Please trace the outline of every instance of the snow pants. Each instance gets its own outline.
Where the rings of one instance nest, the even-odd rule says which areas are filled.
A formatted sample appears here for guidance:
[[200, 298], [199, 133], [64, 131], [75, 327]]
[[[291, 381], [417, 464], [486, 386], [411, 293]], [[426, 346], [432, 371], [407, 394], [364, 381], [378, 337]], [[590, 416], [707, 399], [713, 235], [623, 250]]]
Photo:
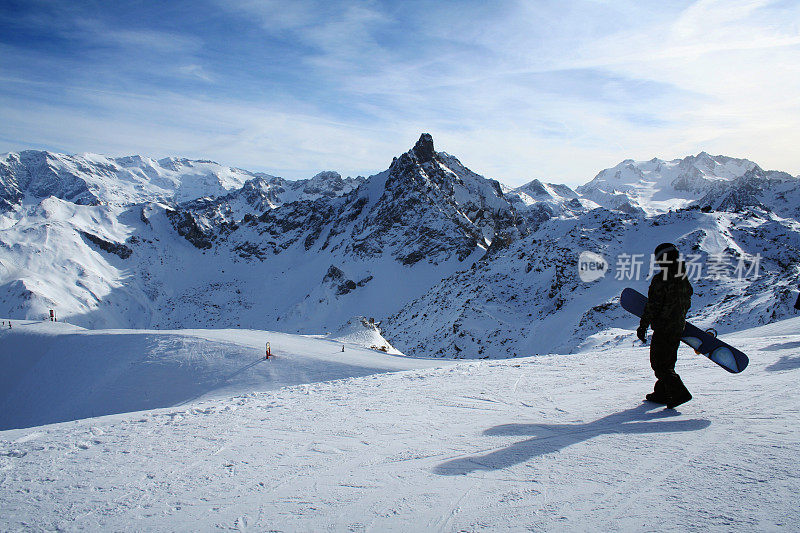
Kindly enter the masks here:
[[657, 395], [667, 398], [684, 396], [689, 393], [675, 369], [675, 365], [677, 361], [677, 353], [680, 342], [680, 335], [672, 334], [661, 331], [654, 331], [651, 339], [650, 354], [651, 365], [657, 380], [653, 390]]

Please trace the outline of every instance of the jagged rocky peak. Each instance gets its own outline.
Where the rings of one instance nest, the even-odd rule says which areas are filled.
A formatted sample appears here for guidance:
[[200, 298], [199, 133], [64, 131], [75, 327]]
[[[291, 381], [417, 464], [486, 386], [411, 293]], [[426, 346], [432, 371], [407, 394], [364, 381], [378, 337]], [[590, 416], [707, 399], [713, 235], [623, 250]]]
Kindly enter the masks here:
[[435, 152], [432, 135], [424, 132], [411, 150], [394, 159], [389, 169], [389, 177], [386, 182], [386, 189], [398, 191], [407, 196], [414, 190], [428, 198], [439, 195], [447, 201], [460, 205], [473, 204], [479, 208], [488, 208], [493, 211], [509, 209], [509, 202], [504, 197], [501, 186], [496, 180], [488, 179], [471, 171], [467, 168], [455, 157], [444, 152]]
[[401, 174], [413, 169], [415, 174], [419, 167], [425, 167], [430, 169], [430, 164], [435, 161], [443, 162], [442, 156], [448, 156], [444, 153], [438, 154], [435, 150], [432, 136], [427, 133], [423, 133], [412, 148], [398, 157], [393, 158], [392, 164], [390, 165], [389, 170], [392, 174]]
[[419, 139], [412, 150], [420, 162], [423, 163], [433, 160], [436, 153], [434, 149], [433, 137], [428, 133], [422, 133]]

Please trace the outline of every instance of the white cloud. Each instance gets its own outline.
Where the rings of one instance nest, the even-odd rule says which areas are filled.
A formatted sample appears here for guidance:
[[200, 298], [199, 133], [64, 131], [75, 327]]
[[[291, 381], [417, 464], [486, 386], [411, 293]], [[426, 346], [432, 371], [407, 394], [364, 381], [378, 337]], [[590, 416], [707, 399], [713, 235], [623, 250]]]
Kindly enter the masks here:
[[[464, 4], [458, 11], [435, 3], [390, 10], [380, 3], [249, 1], [225, 2], [226, 9], [257, 22], [264, 33], [304, 50], [292, 75], [310, 87], [254, 89], [251, 97], [222, 92], [232, 73], [209, 69], [197, 56], [204, 43], [198, 38], [153, 31], [115, 31], [93, 22], [87, 25], [92, 38], [134, 51], [141, 45], [165, 60], [164, 72], [207, 82], [209, 98], [151, 86], [134, 86], [128, 94], [87, 85], [67, 87], [64, 106], [26, 99], [24, 112], [18, 99], [7, 95], [1, 101], [0, 116], [6, 137], [78, 151], [209, 157], [230, 164], [261, 169], [291, 177], [305, 177], [328, 167], [352, 174], [383, 170], [395, 154], [409, 148], [421, 131], [433, 132], [437, 147], [458, 156], [475, 171], [516, 185], [537, 176], [577, 184], [625, 158], [678, 157], [703, 150], [750, 158], [767, 167], [800, 173], [796, 150], [800, 128], [800, 3], [732, 0], [702, 0], [686, 5], [631, 2], [508, 2], [493, 4]], [[89, 63], [85, 78], [106, 76], [107, 65]]]
[[186, 76], [195, 78], [200, 79], [207, 82], [212, 82], [215, 78], [210, 74], [206, 70], [202, 65], [196, 64], [192, 64], [188, 65], [179, 66], [177, 71]]
[[[373, 173], [386, 167], [406, 139], [389, 141], [374, 131], [349, 124], [336, 123], [321, 117], [284, 111], [264, 106], [225, 103], [173, 94], [153, 96], [104, 92], [95, 92], [88, 97], [94, 109], [101, 109], [102, 113], [82, 111], [74, 108], [66, 109], [56, 104], [40, 104], [23, 109], [14, 106], [0, 95], [0, 121], [4, 123], [4, 136], [69, 152], [91, 152], [119, 155], [138, 153], [155, 157], [176, 156], [213, 159], [222, 163], [254, 170], [261, 170], [291, 178], [309, 177], [321, 169], [345, 169], [361, 173]], [[42, 129], [41, 124], [51, 124], [50, 128]]]

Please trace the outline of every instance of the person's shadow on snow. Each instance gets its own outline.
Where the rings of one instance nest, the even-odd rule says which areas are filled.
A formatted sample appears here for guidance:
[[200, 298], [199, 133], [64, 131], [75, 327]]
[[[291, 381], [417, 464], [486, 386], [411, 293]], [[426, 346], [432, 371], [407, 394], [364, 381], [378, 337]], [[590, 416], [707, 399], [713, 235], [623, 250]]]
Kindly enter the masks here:
[[453, 459], [437, 465], [432, 472], [441, 475], [460, 475], [479, 470], [500, 470], [526, 461], [532, 458], [555, 452], [574, 444], [604, 434], [634, 434], [680, 432], [701, 430], [710, 426], [711, 422], [705, 419], [667, 420], [663, 419], [679, 416], [678, 412], [667, 410], [653, 411], [658, 405], [645, 402], [638, 407], [612, 414], [589, 423], [567, 424], [504, 424], [485, 430], [484, 435], [494, 436], [505, 435], [533, 437], [485, 454]]
[[800, 368], [800, 356], [782, 356], [779, 360], [770, 365], [766, 367], [765, 366], [765, 370], [772, 372], [788, 370], [794, 370]]

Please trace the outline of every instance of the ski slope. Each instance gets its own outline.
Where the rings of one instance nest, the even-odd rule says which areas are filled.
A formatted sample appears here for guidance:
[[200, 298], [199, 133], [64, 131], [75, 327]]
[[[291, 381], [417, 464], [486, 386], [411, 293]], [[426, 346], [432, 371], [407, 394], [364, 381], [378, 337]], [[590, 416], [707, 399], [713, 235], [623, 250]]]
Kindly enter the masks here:
[[[751, 356], [750, 368], [733, 376], [682, 345], [677, 368], [695, 399], [673, 411], [640, 401], [653, 384], [646, 349], [633, 345], [633, 330], [610, 329], [590, 337], [578, 354], [464, 362], [426, 369], [423, 361], [370, 353], [333, 381], [290, 384], [282, 388], [200, 400], [180, 406], [0, 432], [0, 529], [132, 530], [435, 531], [525, 530], [594, 531], [717, 531], [794, 530], [800, 522], [796, 496], [800, 491], [800, 414], [795, 395], [800, 368], [800, 317], [723, 336]], [[265, 332], [186, 331], [191, 338], [251, 347], [255, 358]], [[390, 368], [388, 361], [403, 361], [418, 368], [399, 372], [365, 372], [365, 366]], [[60, 335], [60, 349], [91, 340], [90, 333]], [[325, 354], [307, 355], [322, 371], [332, 364]], [[331, 341], [304, 338], [310, 351]], [[300, 355], [279, 354], [274, 363]]]
[[[305, 336], [253, 330], [88, 330], [64, 323], [14, 321], [11, 331], [0, 327], [0, 369], [0, 430], [27, 427], [105, 415], [179, 405], [201, 399], [228, 397], [244, 393], [277, 389], [286, 386], [319, 382], [392, 371], [438, 366], [445, 363], [404, 357], [381, 337], [379, 332], [354, 321], [346, 335]], [[389, 355], [369, 348], [386, 344], [395, 355]], [[274, 357], [266, 362], [265, 351], [268, 341]]]

